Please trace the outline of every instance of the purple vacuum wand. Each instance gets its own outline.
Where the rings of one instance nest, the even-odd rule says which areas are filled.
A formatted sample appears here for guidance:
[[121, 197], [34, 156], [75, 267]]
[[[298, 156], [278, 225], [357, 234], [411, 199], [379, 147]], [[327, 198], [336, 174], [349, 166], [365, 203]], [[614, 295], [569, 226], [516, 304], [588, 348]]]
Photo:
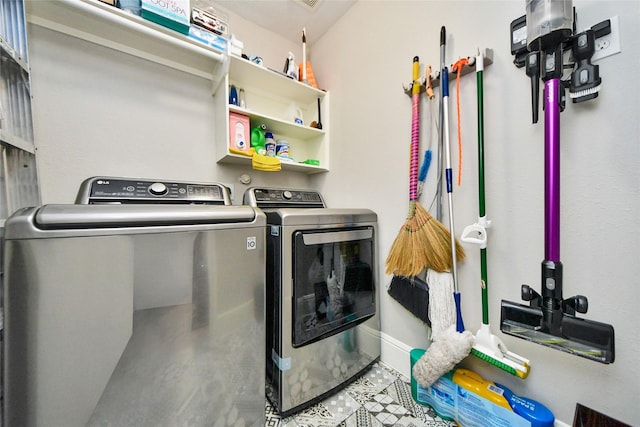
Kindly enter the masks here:
[[[555, 42], [551, 46], [541, 46], [539, 64], [543, 64], [538, 71], [531, 68], [526, 70], [528, 75], [537, 82], [538, 74], [544, 82], [545, 162], [545, 257], [541, 266], [542, 285], [540, 295], [527, 285], [522, 285], [521, 292], [522, 299], [529, 302], [529, 306], [503, 300], [501, 310], [501, 330], [505, 333], [573, 354], [603, 363], [612, 363], [614, 359], [614, 331], [611, 325], [575, 317], [576, 312], [587, 313], [588, 301], [584, 295], [578, 295], [563, 299], [562, 264], [560, 260], [560, 114], [564, 106], [564, 87], [561, 79], [563, 71], [563, 42]], [[537, 101], [532, 101], [535, 106], [533, 121], [537, 122]]]
[[550, 334], [557, 335], [562, 333], [562, 320], [565, 312], [572, 315], [577, 311], [583, 313], [587, 312], [588, 304], [585, 296], [577, 296], [564, 301], [562, 293], [562, 264], [560, 260], [560, 120], [564, 91], [560, 77], [562, 73], [562, 47], [560, 46], [553, 50], [542, 53], [543, 64], [555, 64], [550, 67], [545, 67], [543, 74], [544, 86], [544, 98], [545, 152], [545, 258], [542, 264], [542, 296], [523, 284], [522, 295], [523, 299], [531, 301], [533, 306], [541, 308], [543, 317], [541, 327], [542, 331]]

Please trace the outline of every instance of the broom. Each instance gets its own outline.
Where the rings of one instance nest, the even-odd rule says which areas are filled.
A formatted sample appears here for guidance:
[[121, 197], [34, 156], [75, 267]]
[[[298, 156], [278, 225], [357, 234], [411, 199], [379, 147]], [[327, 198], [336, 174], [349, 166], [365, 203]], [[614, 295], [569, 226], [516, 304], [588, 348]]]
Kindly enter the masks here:
[[[441, 223], [431, 216], [417, 200], [417, 191], [420, 129], [419, 124], [419, 112], [420, 84], [418, 79], [419, 73], [419, 59], [416, 55], [413, 59], [412, 109], [411, 147], [410, 166], [410, 196], [408, 216], [399, 233], [393, 243], [386, 261], [386, 274], [391, 274], [410, 277], [415, 276], [427, 268], [440, 272], [444, 272], [452, 267], [453, 261], [451, 250], [449, 230]], [[411, 292], [407, 292], [404, 298], [410, 299], [414, 298]], [[457, 243], [457, 250], [462, 257], [464, 252]]]

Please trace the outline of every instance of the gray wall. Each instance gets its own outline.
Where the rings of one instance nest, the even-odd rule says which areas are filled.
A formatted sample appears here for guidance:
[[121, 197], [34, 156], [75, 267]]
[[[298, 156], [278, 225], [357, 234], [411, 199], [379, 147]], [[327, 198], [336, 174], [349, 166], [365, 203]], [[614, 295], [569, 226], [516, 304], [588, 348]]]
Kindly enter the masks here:
[[[154, 63], [30, 24], [29, 41], [35, 134], [38, 153], [38, 169], [43, 203], [73, 203], [80, 182], [90, 176], [101, 175], [233, 184], [235, 205], [242, 203], [242, 194], [247, 187], [239, 182], [240, 174], [249, 173], [253, 180], [251, 185], [306, 187], [309, 180], [306, 175], [255, 171], [248, 167], [216, 164], [215, 121], [211, 81], [158, 65]], [[298, 46], [269, 31], [258, 27], [236, 16], [231, 16], [232, 29], [244, 43], [244, 53], [261, 55], [267, 65], [280, 70], [288, 52]]]
[[[531, 125], [530, 86], [524, 71], [513, 66], [509, 42], [509, 22], [525, 13], [525, 1], [359, 1], [312, 49], [315, 75], [331, 90], [332, 136], [332, 171], [321, 179], [330, 206], [365, 205], [379, 212], [381, 263], [385, 258], [407, 214], [411, 102], [401, 89], [411, 78], [411, 59], [418, 54], [422, 64], [439, 65], [439, 29], [444, 24], [448, 31], [446, 63], [451, 64], [461, 57], [473, 55], [478, 47], [494, 49], [494, 62], [484, 71], [485, 163], [487, 217], [494, 222], [489, 232], [488, 261], [490, 318], [493, 330], [511, 350], [531, 360], [532, 374], [524, 382], [472, 358], [464, 364], [487, 378], [513, 387], [514, 392], [540, 401], [549, 407], [560, 421], [571, 424], [576, 401], [633, 425], [640, 425], [640, 414], [633, 404], [640, 393], [639, 346], [636, 329], [640, 319], [637, 313], [640, 229], [635, 218], [640, 207], [639, 82], [631, 76], [640, 63], [640, 3], [636, 1], [575, 1], [579, 30], [616, 15], [620, 18], [622, 53], [599, 61], [603, 85], [598, 99], [579, 105], [568, 105], [561, 119], [561, 259], [564, 265], [564, 297], [580, 293], [590, 298], [587, 318], [615, 325], [617, 359], [613, 365], [604, 365], [504, 335], [499, 331], [500, 299], [520, 302], [520, 285], [525, 282], [540, 291], [540, 264], [544, 257], [544, 128], [542, 116], [538, 125]], [[462, 186], [453, 190], [456, 232], [475, 222], [478, 214], [477, 175], [476, 79], [474, 73], [461, 80], [461, 114], [463, 149]], [[382, 333], [412, 347], [426, 347], [428, 330], [382, 290], [381, 301]], [[481, 324], [479, 249], [466, 245], [467, 259], [459, 264], [459, 281], [466, 328], [475, 332]], [[437, 99], [429, 103], [422, 97], [422, 152], [433, 143], [433, 111], [437, 112]], [[458, 169], [456, 91], [452, 82], [449, 100], [454, 177]], [[428, 208], [434, 193], [435, 169], [432, 165], [422, 203]], [[380, 275], [385, 287], [390, 280], [381, 264]], [[408, 356], [399, 369], [408, 372]]]

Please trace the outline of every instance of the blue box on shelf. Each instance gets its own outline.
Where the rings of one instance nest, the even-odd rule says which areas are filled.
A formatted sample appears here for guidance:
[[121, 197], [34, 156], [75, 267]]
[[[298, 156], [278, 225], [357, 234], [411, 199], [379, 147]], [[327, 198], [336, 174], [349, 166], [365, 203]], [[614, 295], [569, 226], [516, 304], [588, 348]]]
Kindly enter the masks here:
[[198, 41], [208, 46], [212, 47], [221, 51], [226, 51], [227, 47], [228, 41], [227, 39], [223, 37], [206, 30], [194, 25], [191, 25], [188, 33], [188, 37]]
[[190, 25], [190, 0], [141, 0], [141, 16], [146, 19], [181, 33], [188, 34]]

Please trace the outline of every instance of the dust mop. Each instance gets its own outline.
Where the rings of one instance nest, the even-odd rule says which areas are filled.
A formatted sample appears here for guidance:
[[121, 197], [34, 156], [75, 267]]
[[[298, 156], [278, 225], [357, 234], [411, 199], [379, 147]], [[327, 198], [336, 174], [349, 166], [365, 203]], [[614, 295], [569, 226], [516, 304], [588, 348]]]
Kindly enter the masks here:
[[475, 342], [471, 350], [471, 354], [511, 374], [524, 379], [528, 376], [530, 369], [529, 360], [509, 351], [500, 338], [491, 333], [489, 321], [488, 304], [487, 257], [486, 251], [487, 243], [487, 230], [490, 226], [491, 221], [486, 218], [485, 201], [484, 168], [484, 129], [483, 106], [483, 77], [484, 57], [479, 51], [475, 59], [477, 82], [478, 159], [479, 216], [478, 223], [465, 227], [460, 240], [466, 243], [478, 244], [480, 249], [481, 290], [482, 296], [482, 325], [475, 335]]
[[[422, 387], [430, 387], [436, 380], [449, 371], [469, 354], [474, 341], [473, 335], [465, 329], [462, 317], [460, 296], [457, 278], [457, 268], [458, 252], [456, 248], [458, 244], [455, 238], [452, 190], [453, 191], [449, 134], [448, 109], [449, 86], [448, 81], [448, 68], [444, 67], [441, 74], [441, 81], [443, 97], [444, 134], [446, 167], [445, 171], [448, 197], [450, 240], [450, 246], [452, 261], [450, 274], [446, 273], [441, 277], [451, 278], [453, 281], [455, 309], [455, 323], [447, 327], [440, 335], [433, 338], [434, 340], [424, 355], [414, 365], [412, 371], [413, 376]], [[430, 287], [439, 285], [434, 283], [434, 276], [429, 283]]]

